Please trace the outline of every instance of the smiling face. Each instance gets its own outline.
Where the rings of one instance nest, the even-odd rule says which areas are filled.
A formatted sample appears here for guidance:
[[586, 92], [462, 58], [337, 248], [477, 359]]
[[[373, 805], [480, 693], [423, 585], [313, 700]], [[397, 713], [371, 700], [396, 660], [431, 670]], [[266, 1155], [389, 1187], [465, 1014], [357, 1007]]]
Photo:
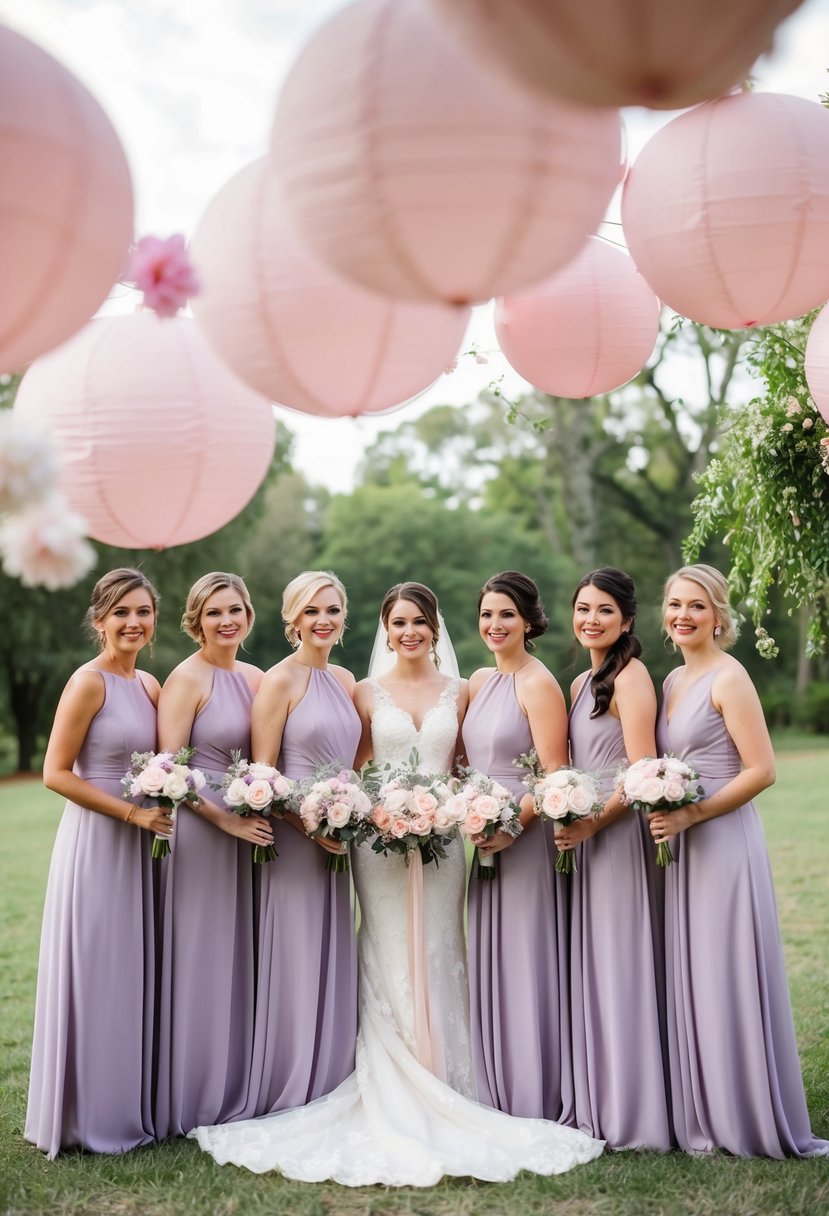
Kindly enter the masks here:
[[104, 617], [95, 621], [95, 626], [101, 637], [104, 650], [113, 656], [134, 654], [152, 639], [155, 627], [155, 610], [151, 595], [143, 588], [138, 588], [122, 596]]
[[250, 621], [244, 604], [238, 592], [234, 588], [228, 587], [215, 591], [206, 600], [199, 619], [199, 625], [205, 649], [218, 648], [223, 650], [237, 648], [250, 632]]
[[435, 635], [422, 610], [412, 601], [400, 598], [392, 606], [387, 618], [386, 625], [391, 648], [398, 656], [405, 659], [418, 658], [429, 655]]
[[701, 585], [689, 578], [679, 577], [671, 582], [666, 597], [663, 625], [671, 641], [683, 648], [694, 649], [714, 641], [714, 630], [718, 624], [717, 615], [710, 597]]
[[297, 617], [292, 623], [300, 637], [302, 646], [329, 651], [341, 635], [344, 625], [344, 613], [342, 597], [333, 585], [328, 584], [322, 587], [302, 609]]
[[589, 583], [579, 590], [573, 609], [573, 627], [576, 638], [585, 649], [591, 651], [606, 651], [616, 643], [628, 623], [624, 618], [617, 602], [610, 594]]
[[482, 598], [479, 613], [479, 631], [482, 639], [490, 651], [498, 657], [510, 657], [524, 652], [527, 623], [520, 614], [514, 601], [506, 594], [499, 592], [487, 592]]

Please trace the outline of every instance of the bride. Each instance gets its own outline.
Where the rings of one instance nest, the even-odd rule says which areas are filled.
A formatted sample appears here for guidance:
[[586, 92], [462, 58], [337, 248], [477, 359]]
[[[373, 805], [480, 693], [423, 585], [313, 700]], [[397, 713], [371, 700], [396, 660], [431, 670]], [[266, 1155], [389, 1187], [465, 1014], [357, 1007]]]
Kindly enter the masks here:
[[[474, 1101], [463, 925], [465, 862], [462, 842], [455, 838], [443, 863], [422, 867], [422, 901], [416, 897], [421, 879], [419, 854], [408, 869], [401, 855], [376, 855], [366, 843], [351, 854], [362, 919], [359, 937], [359, 1024], [355, 1072], [334, 1091], [302, 1107], [252, 1120], [195, 1129], [189, 1134], [221, 1164], [233, 1163], [257, 1172], [276, 1170], [303, 1182], [333, 1180], [344, 1185], [433, 1186], [443, 1175], [471, 1176], [488, 1181], [510, 1181], [524, 1168], [544, 1175], [560, 1173], [601, 1155], [602, 1142], [551, 1122], [512, 1117]], [[358, 685], [356, 697], [365, 730], [357, 760], [400, 765], [416, 748], [421, 771], [438, 772], [452, 768], [468, 692], [446, 641], [435, 595], [420, 583], [399, 583], [388, 592], [381, 607], [382, 647], [375, 646], [370, 678]], [[382, 664], [374, 659], [386, 649], [393, 665], [375, 679]], [[425, 951], [425, 967], [416, 966], [419, 942]], [[437, 651], [448, 656], [438, 668]]]

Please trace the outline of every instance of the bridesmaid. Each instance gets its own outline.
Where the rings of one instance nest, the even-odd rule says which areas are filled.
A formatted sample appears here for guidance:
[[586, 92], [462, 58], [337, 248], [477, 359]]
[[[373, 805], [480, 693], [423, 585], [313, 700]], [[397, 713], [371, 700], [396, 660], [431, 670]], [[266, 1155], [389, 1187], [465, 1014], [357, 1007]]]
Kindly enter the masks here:
[[626, 808], [612, 788], [620, 766], [655, 754], [656, 696], [650, 676], [639, 659], [641, 644], [634, 632], [636, 607], [634, 580], [620, 570], [605, 566], [582, 578], [573, 599], [573, 626], [576, 638], [589, 655], [591, 668], [574, 680], [571, 688], [570, 747], [571, 764], [600, 778], [606, 802], [602, 812], [565, 826], [555, 838], [559, 850], [577, 849], [578, 869], [571, 881], [570, 985], [576, 1122], [579, 1128], [616, 1149], [646, 1148], [664, 1151], [671, 1147], [662, 1054], [649, 877], [653, 845], [640, 817]]
[[[162, 943], [155, 1126], [158, 1138], [183, 1134], [199, 1124], [224, 1122], [239, 1116], [246, 1105], [251, 1057], [254, 998], [254, 948], [251, 844], [272, 843], [272, 826], [261, 816], [242, 818], [220, 807], [220, 794], [212, 795], [208, 784], [196, 809], [184, 805], [179, 812], [172, 854], [162, 864]], [[253, 627], [254, 612], [245, 582], [235, 574], [216, 572], [205, 575], [190, 588], [181, 627], [200, 648], [169, 674], [159, 701], [159, 745], [171, 752], [188, 745], [196, 748], [192, 763], [204, 772], [209, 782], [219, 782], [227, 769], [233, 748], [250, 757], [251, 703], [263, 676], [259, 668], [237, 660], [238, 649]]]
[[743, 666], [723, 652], [736, 638], [725, 577], [707, 565], [684, 566], [666, 582], [662, 627], [682, 654], [684, 665], [667, 675], [657, 733], [658, 747], [676, 754], [699, 771], [705, 795], [700, 803], [649, 818], [654, 841], [669, 841], [676, 861], [666, 871], [666, 913], [668, 1036], [673, 1113], [677, 1142], [684, 1151], [703, 1154], [719, 1148], [738, 1156], [804, 1156], [829, 1154], [829, 1143], [812, 1137], [800, 1071], [770, 868], [761, 821], [752, 799], [775, 781], [774, 755], [757, 694]]
[[[247, 1117], [303, 1105], [335, 1088], [354, 1069], [357, 1014], [356, 942], [348, 878], [326, 870], [326, 852], [341, 852], [341, 845], [327, 838], [308, 838], [297, 815], [289, 814], [277, 834], [278, 859], [257, 869], [255, 903], [259, 934], [253, 1055]], [[310, 571], [298, 575], [283, 591], [282, 615], [294, 653], [267, 671], [253, 705], [252, 744], [254, 760], [275, 765], [289, 778], [306, 777], [319, 765], [337, 761], [351, 768], [361, 736], [361, 723], [351, 697], [356, 682], [350, 673], [329, 663], [330, 652], [345, 628], [347, 597], [341, 581], [331, 572]]]
[[[535, 817], [529, 795], [522, 800], [523, 834], [516, 838], [500, 832], [482, 845], [482, 851], [499, 855], [497, 877], [492, 881], [470, 880], [468, 923], [472, 1036], [478, 1100], [511, 1114], [567, 1122], [574, 1118], [567, 985], [567, 884], [554, 873], [556, 852], [551, 824]], [[507, 570], [487, 580], [478, 598], [479, 631], [483, 641], [495, 657], [496, 667], [478, 670], [470, 679], [470, 704], [462, 731], [469, 763], [510, 788], [518, 799], [526, 792], [521, 780], [526, 773], [513, 762], [534, 747], [545, 770], [558, 768], [567, 761], [567, 717], [563, 695], [553, 675], [527, 650], [533, 639], [544, 633], [548, 623], [536, 584], [524, 574]]]
[[136, 669], [137, 654], [154, 636], [159, 594], [139, 570], [118, 568], [103, 576], [93, 589], [87, 623], [101, 653], [71, 675], [59, 701], [44, 763], [44, 784], [68, 799], [56, 836], [47, 886], [40, 952], [30, 1084], [24, 1136], [52, 1158], [62, 1149], [77, 1145], [91, 1151], [118, 1153], [152, 1142], [151, 1087], [155, 952], [151, 865], [152, 834], [171, 834], [171, 818], [160, 809], [138, 807], [123, 800], [121, 783], [134, 751], [155, 751], [158, 684], [154, 677]]

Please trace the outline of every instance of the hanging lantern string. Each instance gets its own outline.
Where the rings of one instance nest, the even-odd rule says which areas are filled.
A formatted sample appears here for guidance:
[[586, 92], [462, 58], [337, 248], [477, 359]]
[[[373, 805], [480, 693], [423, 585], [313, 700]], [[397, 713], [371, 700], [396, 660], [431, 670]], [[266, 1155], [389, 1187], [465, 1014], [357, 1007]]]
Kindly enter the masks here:
[[189, 256], [183, 234], [176, 233], [166, 238], [146, 236], [139, 240], [132, 250], [125, 277], [126, 281], [142, 292], [144, 308], [155, 311], [159, 317], [173, 317], [186, 305], [189, 299], [201, 293], [201, 283]]

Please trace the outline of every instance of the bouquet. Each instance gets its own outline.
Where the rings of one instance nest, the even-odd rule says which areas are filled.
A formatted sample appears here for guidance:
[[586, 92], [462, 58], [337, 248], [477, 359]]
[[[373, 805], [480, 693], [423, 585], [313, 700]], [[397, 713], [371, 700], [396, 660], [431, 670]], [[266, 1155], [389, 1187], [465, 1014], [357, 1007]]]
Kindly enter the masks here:
[[[453, 818], [458, 817], [460, 833], [468, 837], [483, 835], [490, 840], [499, 829], [516, 838], [523, 830], [519, 817], [519, 809], [508, 789], [474, 768], [462, 768], [460, 772], [459, 788], [446, 805], [446, 812]], [[481, 854], [480, 850], [476, 850], [476, 871], [478, 879], [489, 880], [496, 878], [496, 856]]]
[[452, 781], [448, 774], [422, 774], [417, 771], [418, 759], [417, 752], [413, 750], [406, 765], [393, 770], [389, 764], [380, 769], [369, 765], [363, 772], [364, 787], [374, 805], [371, 814], [371, 826], [376, 835], [372, 845], [373, 852], [387, 854], [391, 852], [404, 854], [407, 866], [415, 850], [420, 850], [423, 865], [433, 861], [437, 864], [446, 857], [446, 845], [456, 833], [461, 816], [460, 808], [451, 809]]
[[[284, 776], [273, 766], [251, 762], [241, 757], [239, 749], [231, 751], [231, 764], [220, 783], [213, 784], [212, 788], [225, 790], [223, 800], [233, 813], [243, 816], [255, 814], [265, 817], [293, 808], [292, 799], [295, 783]], [[278, 856], [274, 845], [254, 845], [253, 861], [257, 864], [268, 863]]]
[[[564, 767], [541, 776], [534, 782], [532, 790], [536, 813], [553, 821], [557, 831], [561, 827], [592, 814], [598, 814], [603, 808], [605, 801], [597, 781], [589, 774], [573, 768]], [[558, 853], [555, 864], [556, 872], [569, 875], [577, 871], [573, 849]]]
[[[647, 757], [637, 761], [621, 771], [617, 777], [616, 786], [622, 800], [633, 808], [649, 814], [674, 810], [700, 800], [704, 794], [701, 786], [695, 784], [699, 779], [699, 773], [670, 753], [658, 759]], [[657, 846], [657, 864], [664, 867], [673, 863], [674, 859], [667, 841], [662, 841]]]
[[[129, 800], [137, 797], [154, 799], [159, 806], [170, 809], [170, 816], [174, 820], [178, 806], [187, 799], [199, 804], [198, 792], [207, 782], [201, 770], [188, 766], [195, 749], [183, 746], [178, 752], [160, 752], [132, 753], [131, 766], [121, 781], [124, 791], [123, 797]], [[152, 858], [165, 858], [171, 851], [169, 838], [156, 833], [152, 848]]]
[[[372, 834], [371, 816], [372, 802], [352, 770], [333, 768], [328, 766], [316, 771], [310, 779], [297, 785], [294, 796], [299, 802], [299, 813], [308, 836], [328, 836], [338, 841], [360, 843]], [[345, 873], [349, 869], [347, 854], [336, 855], [329, 852], [325, 868], [336, 873]]]

